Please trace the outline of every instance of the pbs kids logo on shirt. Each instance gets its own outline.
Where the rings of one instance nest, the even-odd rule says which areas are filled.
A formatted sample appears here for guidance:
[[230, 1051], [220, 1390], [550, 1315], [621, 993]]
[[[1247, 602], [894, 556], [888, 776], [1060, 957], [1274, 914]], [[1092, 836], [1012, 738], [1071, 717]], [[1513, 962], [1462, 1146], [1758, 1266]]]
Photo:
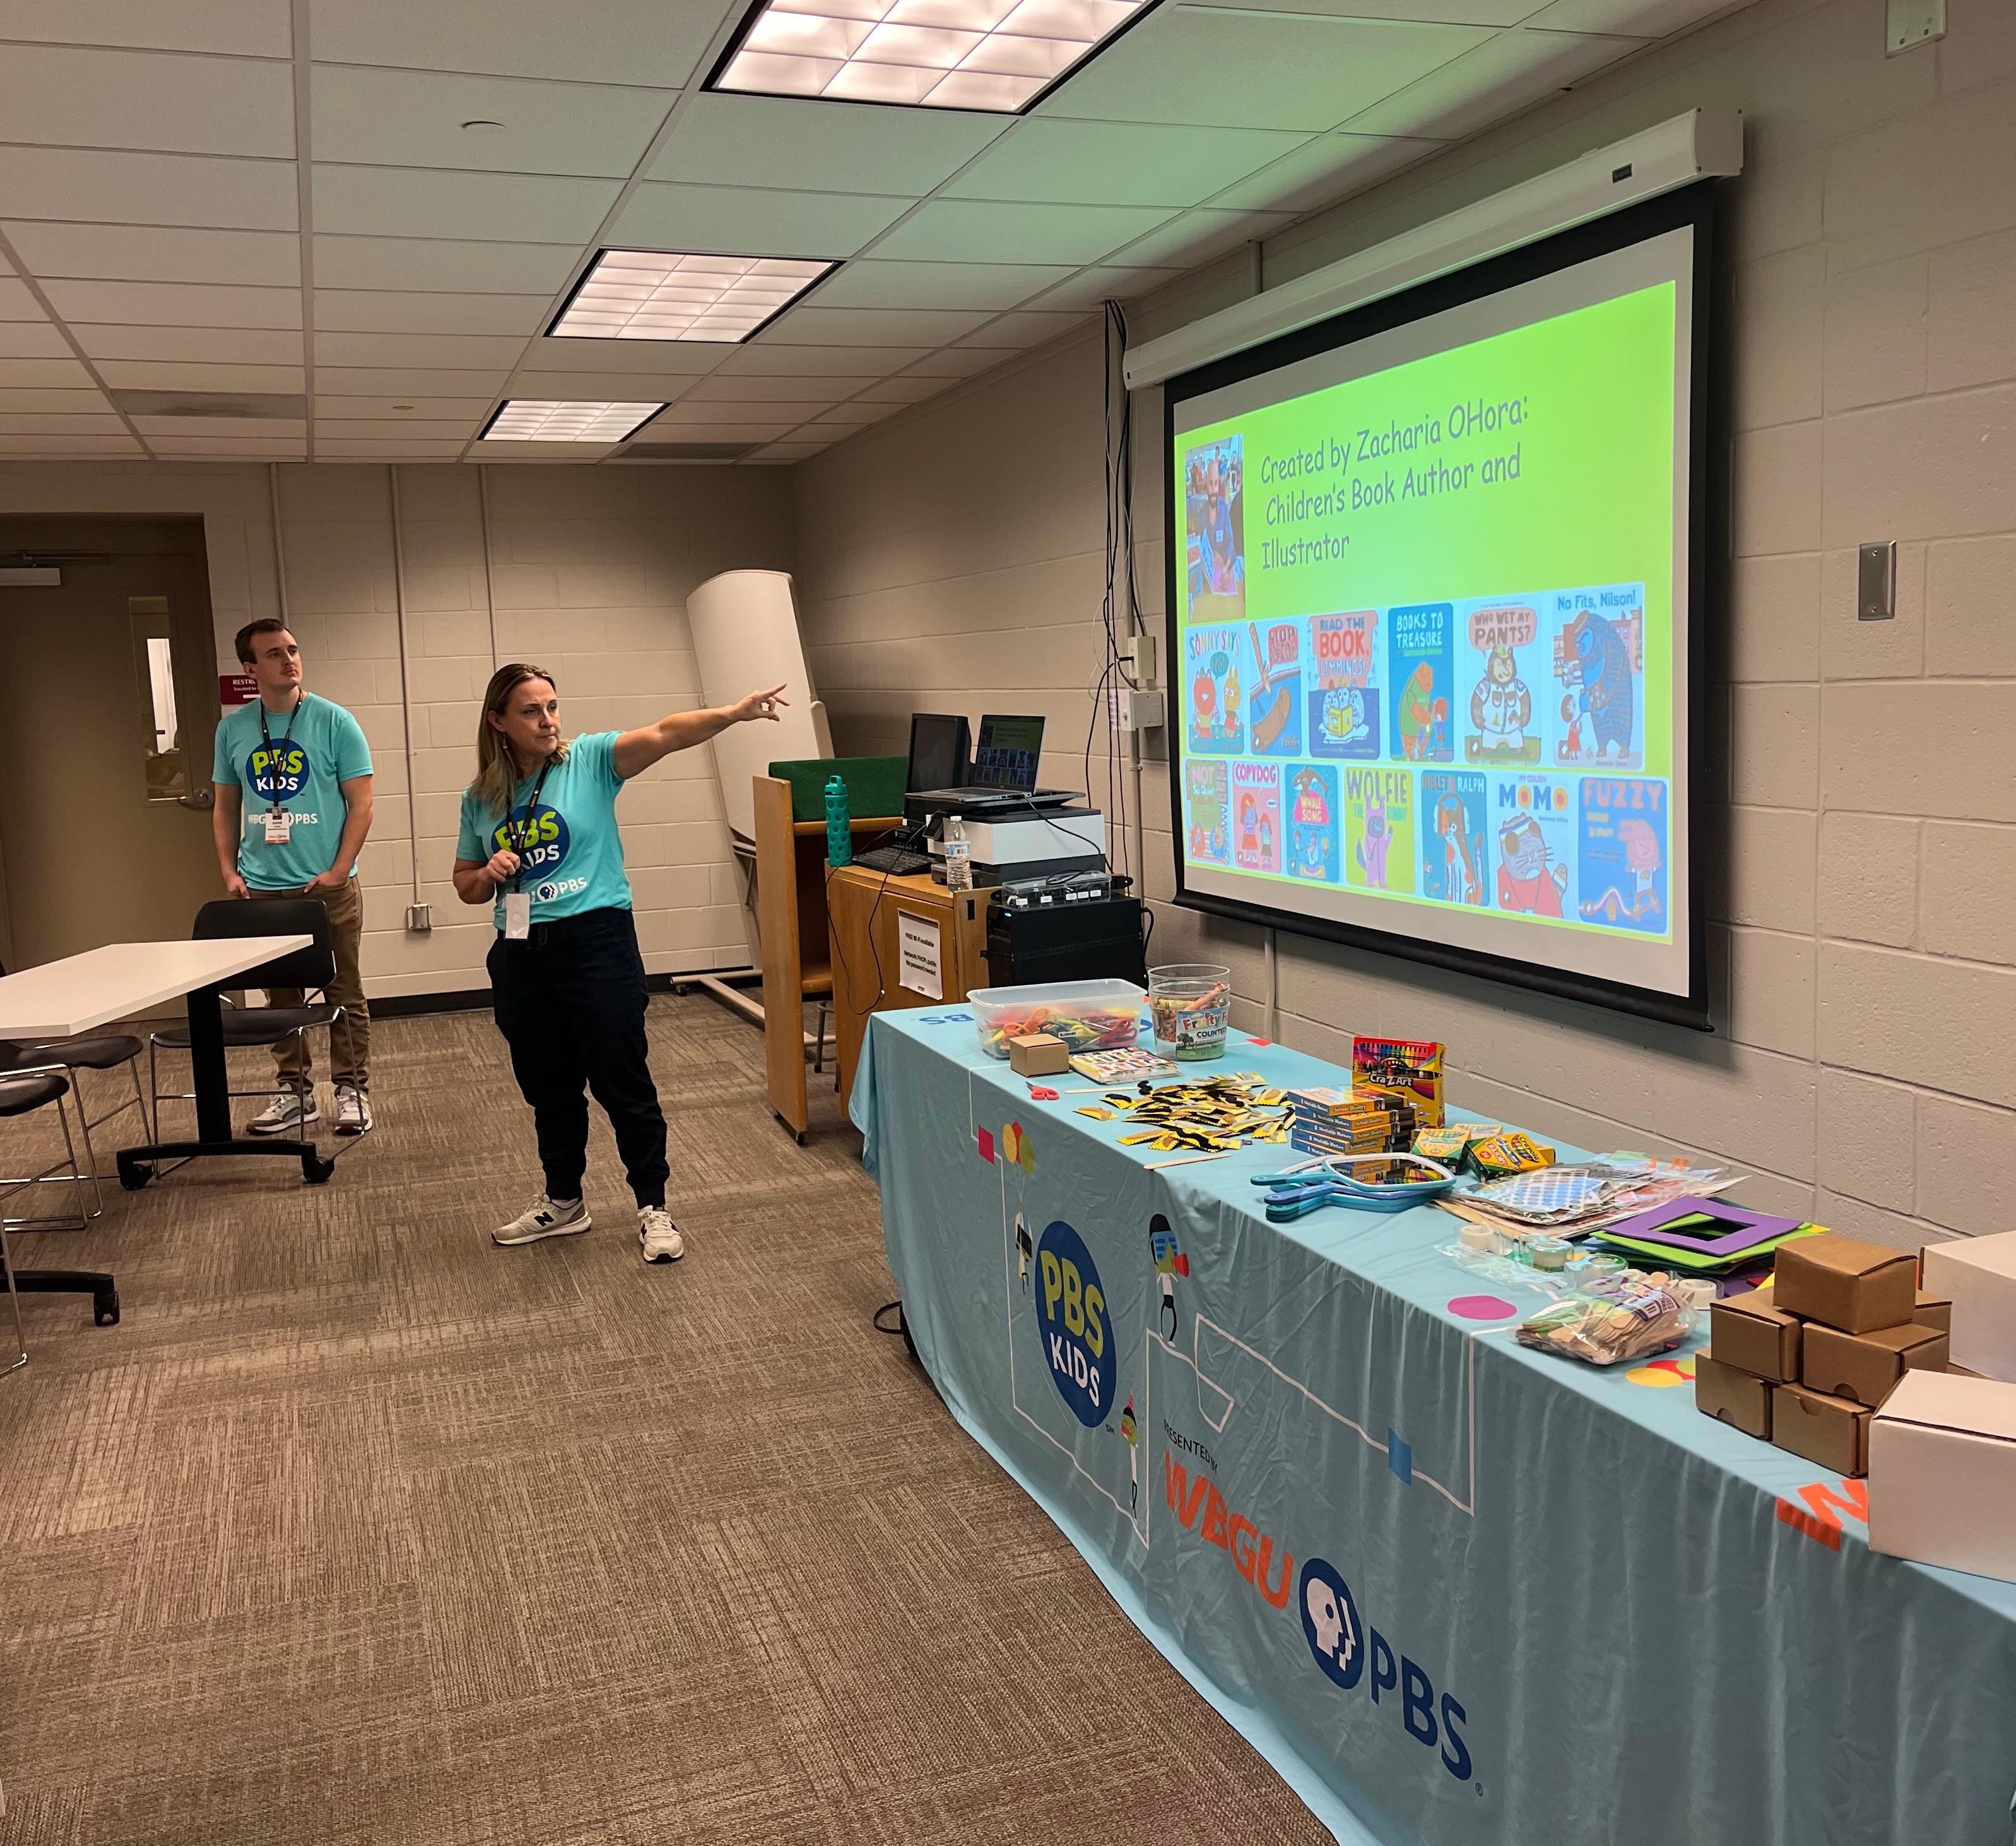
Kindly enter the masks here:
[[312, 773], [311, 759], [304, 745], [289, 739], [255, 746], [247, 755], [244, 781], [256, 796], [265, 802], [285, 801], [301, 793]]
[[571, 845], [571, 834], [564, 818], [553, 808], [542, 804], [535, 813], [520, 807], [493, 831], [492, 849], [509, 850], [519, 854], [521, 888], [528, 888], [534, 881], [549, 881], [566, 858]]
[[1048, 1225], [1038, 1244], [1037, 1260], [1040, 1287], [1037, 1304], [1039, 1334], [1053, 1382], [1068, 1408], [1083, 1425], [1094, 1428], [1102, 1423], [1111, 1406], [1115, 1379], [1115, 1356], [1104, 1296], [1098, 1271], [1081, 1237], [1070, 1224], [1058, 1220]]

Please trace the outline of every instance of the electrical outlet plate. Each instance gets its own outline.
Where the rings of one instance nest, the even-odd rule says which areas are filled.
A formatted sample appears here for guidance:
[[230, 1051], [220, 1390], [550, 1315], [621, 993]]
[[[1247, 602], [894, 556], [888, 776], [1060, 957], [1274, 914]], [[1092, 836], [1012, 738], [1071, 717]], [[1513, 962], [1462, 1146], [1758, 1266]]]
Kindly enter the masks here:
[[1929, 41], [1945, 38], [1947, 31], [1947, 0], [1887, 0], [1885, 49], [1887, 56], [1894, 56]]
[[406, 929], [409, 933], [430, 933], [432, 927], [431, 904], [424, 903], [409, 904], [406, 914]]

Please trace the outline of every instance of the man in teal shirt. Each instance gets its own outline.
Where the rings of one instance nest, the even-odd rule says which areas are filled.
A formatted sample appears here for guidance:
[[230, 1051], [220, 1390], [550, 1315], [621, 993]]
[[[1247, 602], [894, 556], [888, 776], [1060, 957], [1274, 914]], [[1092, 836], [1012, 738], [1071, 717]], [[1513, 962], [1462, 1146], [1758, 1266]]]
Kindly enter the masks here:
[[[369, 832], [373, 813], [373, 770], [366, 739], [355, 718], [343, 708], [304, 690], [300, 647], [283, 621], [268, 617], [248, 624], [236, 635], [237, 654], [258, 686], [258, 700], [226, 713], [216, 729], [213, 832], [227, 891], [249, 899], [308, 896], [321, 901], [329, 913], [336, 968], [326, 997], [344, 1011], [330, 1031], [338, 1134], [359, 1134], [373, 1126], [368, 1094], [369, 1014], [361, 979], [362, 896], [353, 869]], [[252, 1134], [297, 1134], [319, 1119], [305, 1034], [274, 1047], [279, 1087], [268, 1107], [247, 1125]], [[301, 993], [274, 990], [274, 1006], [300, 1006]]]

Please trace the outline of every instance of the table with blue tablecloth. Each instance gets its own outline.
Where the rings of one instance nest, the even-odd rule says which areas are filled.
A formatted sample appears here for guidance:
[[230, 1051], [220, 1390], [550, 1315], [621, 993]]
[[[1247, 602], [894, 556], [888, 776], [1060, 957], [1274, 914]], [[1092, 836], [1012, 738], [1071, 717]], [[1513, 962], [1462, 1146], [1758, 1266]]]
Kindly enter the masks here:
[[[2016, 1586], [1900, 1562], [1868, 1549], [1863, 1488], [1696, 1412], [1691, 1349], [1606, 1371], [1519, 1347], [1510, 1329], [1549, 1298], [1530, 1285], [1478, 1278], [1447, 1255], [1458, 1222], [1431, 1206], [1391, 1216], [1336, 1209], [1271, 1224], [1251, 1179], [1294, 1156], [1278, 1145], [1151, 1171], [1154, 1153], [1118, 1144], [1124, 1123], [1086, 1119], [1078, 1077], [1045, 1078], [1050, 1099], [981, 1051], [970, 1013], [951, 1007], [876, 1015], [850, 1105], [881, 1191], [887, 1253], [920, 1358], [955, 1417], [1051, 1516], [1141, 1630], [1255, 1746], [1341, 1841], [1550, 1846], [1909, 1841], [1915, 1846], [2007, 1846], [2016, 1776]], [[1334, 1065], [1233, 1032], [1226, 1060], [1193, 1073], [1250, 1069], [1281, 1087], [1348, 1081]]]

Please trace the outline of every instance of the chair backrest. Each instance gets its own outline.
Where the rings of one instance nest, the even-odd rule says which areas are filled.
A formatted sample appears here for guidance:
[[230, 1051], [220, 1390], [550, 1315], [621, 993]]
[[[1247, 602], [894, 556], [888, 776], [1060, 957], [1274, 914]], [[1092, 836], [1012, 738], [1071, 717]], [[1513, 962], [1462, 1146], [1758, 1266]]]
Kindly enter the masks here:
[[313, 937], [312, 946], [287, 953], [233, 978], [233, 985], [270, 989], [325, 989], [336, 974], [328, 912], [323, 905], [312, 899], [224, 899], [206, 903], [198, 912], [192, 936], [196, 939], [307, 934]]

